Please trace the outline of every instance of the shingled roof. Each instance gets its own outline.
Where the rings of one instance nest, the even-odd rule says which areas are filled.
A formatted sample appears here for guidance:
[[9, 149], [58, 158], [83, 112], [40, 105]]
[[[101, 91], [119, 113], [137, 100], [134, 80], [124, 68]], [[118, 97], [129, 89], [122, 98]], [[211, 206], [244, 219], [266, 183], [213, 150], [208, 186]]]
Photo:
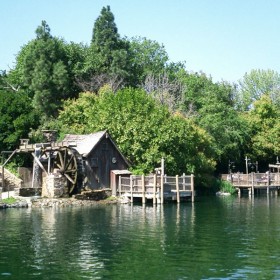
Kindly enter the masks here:
[[63, 140], [63, 142], [71, 142], [76, 144], [75, 148], [78, 152], [80, 154], [86, 157], [98, 143], [99, 143], [103, 136], [105, 136], [106, 132], [107, 131], [101, 131], [99, 132], [98, 132], [86, 135], [81, 135], [67, 134]]
[[117, 146], [109, 134], [107, 130], [103, 130], [105, 131], [100, 131], [95, 133], [82, 135], [68, 134], [67, 134], [63, 140], [63, 142], [69, 142], [77, 144], [72, 148], [75, 148], [79, 154], [85, 157], [87, 157], [89, 154], [103, 138], [104, 137], [109, 138], [112, 143], [118, 151], [128, 165], [129, 165], [128, 161], [127, 160], [122, 154]]

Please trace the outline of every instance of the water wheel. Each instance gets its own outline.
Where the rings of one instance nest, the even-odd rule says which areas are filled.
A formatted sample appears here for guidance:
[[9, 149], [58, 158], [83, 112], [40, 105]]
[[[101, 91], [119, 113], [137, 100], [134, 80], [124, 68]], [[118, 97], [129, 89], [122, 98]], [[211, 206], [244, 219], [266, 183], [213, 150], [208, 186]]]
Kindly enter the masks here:
[[61, 147], [56, 153], [56, 155], [54, 161], [54, 167], [56, 170], [57, 168], [59, 173], [67, 179], [67, 184], [70, 195], [72, 193], [76, 185], [77, 181], [77, 162], [76, 157], [74, 153], [70, 148], [66, 147]]

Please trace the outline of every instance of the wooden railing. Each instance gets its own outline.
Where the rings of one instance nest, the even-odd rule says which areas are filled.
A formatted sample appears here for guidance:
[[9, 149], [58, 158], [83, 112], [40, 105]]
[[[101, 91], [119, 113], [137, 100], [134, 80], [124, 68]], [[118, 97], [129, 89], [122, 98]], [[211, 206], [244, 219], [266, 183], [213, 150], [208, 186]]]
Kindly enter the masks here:
[[117, 194], [121, 196], [124, 195], [130, 197], [132, 201], [134, 197], [141, 197], [144, 204], [147, 199], [153, 199], [153, 203], [163, 203], [164, 198], [171, 198], [177, 200], [179, 203], [181, 197], [190, 197], [193, 202], [194, 200], [194, 175], [170, 176], [160, 176], [155, 174], [150, 176], [138, 175], [132, 175], [129, 177], [120, 177], [117, 192]]
[[245, 174], [241, 173], [223, 174], [222, 176], [222, 180], [230, 181], [233, 186], [242, 188], [243, 187], [280, 187], [280, 173], [275, 173], [267, 172], [265, 173], [253, 173]]

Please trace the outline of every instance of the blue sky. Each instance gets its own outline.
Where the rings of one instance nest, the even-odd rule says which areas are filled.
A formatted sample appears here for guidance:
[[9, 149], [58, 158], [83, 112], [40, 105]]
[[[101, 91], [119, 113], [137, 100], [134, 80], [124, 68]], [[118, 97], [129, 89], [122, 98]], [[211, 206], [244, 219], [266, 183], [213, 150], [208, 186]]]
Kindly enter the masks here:
[[0, 0], [0, 69], [8, 69], [13, 67], [16, 55], [22, 46], [35, 37], [35, 30], [42, 20], [46, 20], [51, 29], [51, 35], [62, 37], [67, 41], [89, 43], [91, 38], [93, 25], [103, 6], [109, 5], [114, 15], [120, 35], [130, 37], [139, 36], [154, 40], [164, 45], [171, 61], [185, 61], [187, 70], [196, 72], [201, 71], [212, 77], [214, 81], [224, 81], [236, 82], [253, 69], [271, 69], [280, 72], [280, 0], [163, 0], [159, 1], [147, 0], [136, 1], [130, 0], [43, 0]]

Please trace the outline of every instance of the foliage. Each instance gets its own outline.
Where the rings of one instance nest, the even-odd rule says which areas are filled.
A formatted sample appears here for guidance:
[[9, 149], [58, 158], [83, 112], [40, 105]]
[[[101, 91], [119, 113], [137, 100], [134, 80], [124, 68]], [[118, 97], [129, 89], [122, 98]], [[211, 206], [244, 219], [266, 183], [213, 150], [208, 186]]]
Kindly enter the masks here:
[[216, 183], [218, 190], [224, 193], [236, 194], [234, 193], [236, 193], [236, 189], [234, 187], [230, 182], [222, 180], [217, 180]]
[[18, 163], [16, 161], [12, 160], [13, 161], [9, 161], [5, 166], [5, 168], [11, 172], [13, 174], [18, 177], [19, 177], [18, 168]]
[[180, 105], [181, 110], [185, 115], [193, 118], [197, 125], [205, 129], [214, 139], [213, 147], [216, 151], [219, 170], [226, 170], [226, 162], [230, 159], [238, 162], [242, 157], [243, 151], [242, 147], [247, 140], [248, 139], [246, 123], [238, 114], [234, 108], [233, 95], [234, 88], [230, 85], [226, 83], [213, 83], [211, 78], [208, 78], [204, 73], [194, 73], [194, 74], [180, 71], [178, 74], [179, 80], [182, 84], [183, 94]]
[[280, 155], [280, 146], [279, 142], [280, 132], [280, 115], [279, 110], [276, 105], [272, 101], [268, 94], [262, 96], [259, 100], [253, 103], [253, 109], [249, 112], [244, 115], [248, 123], [248, 129], [251, 135], [249, 145], [247, 146], [248, 154], [249, 156], [267, 164], [275, 160], [275, 156]]
[[166, 107], [160, 105], [143, 91], [138, 89], [127, 88], [114, 93], [105, 87], [98, 95], [87, 93], [82, 94], [79, 99], [72, 101], [69, 100], [65, 102], [64, 110], [60, 114], [59, 118], [62, 133], [91, 133], [94, 131], [108, 129], [110, 133], [117, 143], [121, 150], [132, 163], [134, 168], [140, 172], [149, 173], [160, 163], [161, 157], [165, 157], [166, 169], [169, 174], [176, 174], [186, 172], [204, 173], [213, 171], [215, 165], [214, 156], [214, 152], [211, 148], [211, 137], [203, 130], [197, 127], [190, 119], [186, 119], [180, 115], [172, 116]]
[[42, 24], [36, 30], [36, 38], [23, 47], [17, 57], [17, 63], [16, 68], [12, 71], [14, 75], [18, 77], [22, 88], [32, 97], [32, 101], [34, 108], [39, 111], [41, 115], [47, 117], [56, 116], [57, 111], [60, 107], [62, 99], [64, 99], [75, 96], [75, 92], [71, 91], [75, 88], [71, 84], [70, 74], [68, 66], [68, 60], [63, 41], [57, 38], [51, 36], [49, 27], [45, 21], [42, 21]]
[[124, 153], [133, 164], [134, 171], [149, 173], [158, 163], [163, 156], [169, 173], [195, 172], [197, 178], [204, 176], [208, 180], [216, 165], [216, 172], [226, 172], [229, 159], [237, 164], [244, 160], [245, 155], [266, 165], [280, 155], [279, 137], [280, 133], [280, 75], [274, 70], [254, 70], [245, 74], [238, 86], [224, 82], [216, 83], [204, 73], [191, 73], [186, 71], [184, 62], [175, 63], [170, 61], [164, 46], [155, 41], [142, 37], [121, 38], [110, 6], [105, 6], [93, 25], [92, 39], [90, 45], [65, 41], [51, 35], [50, 28], [44, 20], [36, 30], [36, 37], [21, 48], [16, 58], [16, 67], [8, 72], [0, 71], [0, 150], [12, 150], [19, 145], [19, 138], [30, 138], [34, 142], [42, 141], [41, 129], [55, 129], [60, 131], [60, 138], [66, 133], [90, 133], [97, 130], [108, 129]]
[[12, 204], [16, 202], [18, 202], [16, 201], [18, 200], [13, 197], [8, 197], [10, 198], [2, 199], [2, 201], [3, 203], [8, 204]]
[[92, 39], [90, 47], [87, 49], [85, 63], [83, 71], [84, 72], [83, 77], [85, 79], [92, 79], [92, 77], [101, 75], [116, 76], [120, 77], [125, 80], [127, 80], [129, 76], [129, 61], [128, 50], [129, 46], [127, 41], [121, 39], [116, 25], [114, 20], [114, 16], [111, 11], [109, 6], [102, 8], [100, 16], [96, 20], [93, 29]]
[[134, 74], [133, 75], [134, 80], [132, 85], [138, 86], [144, 84], [145, 79], [149, 75], [156, 75], [163, 74], [169, 58], [164, 46], [155, 41], [140, 37], [132, 37], [129, 41], [131, 59], [130, 60], [131, 66], [131, 70]]
[[259, 70], [253, 70], [249, 73], [246, 73], [243, 78], [239, 83], [240, 88], [239, 93], [239, 109], [245, 111], [251, 109], [254, 102], [258, 100], [265, 94], [269, 95], [273, 103], [277, 104], [280, 109], [280, 75], [278, 72], [271, 70], [263, 70], [257, 69]]
[[36, 127], [39, 122], [38, 120], [39, 118], [37, 114], [33, 109], [31, 105], [31, 101], [29, 97], [25, 94], [21, 92], [12, 92], [0, 90], [0, 150], [14, 150], [18, 146], [20, 138], [28, 138], [28, 134], [30, 130], [30, 127]]

